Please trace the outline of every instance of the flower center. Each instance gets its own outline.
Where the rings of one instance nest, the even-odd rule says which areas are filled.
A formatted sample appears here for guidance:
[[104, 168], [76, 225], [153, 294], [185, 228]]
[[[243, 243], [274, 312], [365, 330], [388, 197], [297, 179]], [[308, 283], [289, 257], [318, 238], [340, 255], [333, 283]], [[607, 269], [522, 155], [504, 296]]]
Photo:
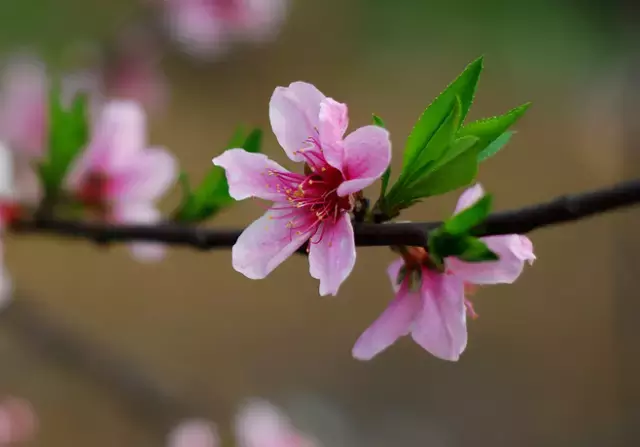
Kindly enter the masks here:
[[93, 171], [87, 175], [87, 176], [80, 187], [77, 196], [80, 201], [87, 206], [99, 208], [103, 206], [106, 193], [109, 181], [108, 176], [98, 171]]
[[[268, 176], [273, 176], [278, 180], [275, 184], [276, 191], [284, 194], [290, 212], [280, 215], [279, 218], [285, 218], [289, 219], [286, 225], [297, 234], [310, 233], [310, 239], [320, 230], [317, 240], [311, 240], [310, 243], [318, 243], [322, 238], [326, 227], [320, 224], [327, 222], [336, 223], [341, 216], [353, 208], [353, 203], [350, 196], [341, 197], [337, 193], [337, 189], [344, 181], [344, 176], [340, 171], [327, 163], [322, 153], [319, 143], [315, 139], [310, 139], [313, 145], [311, 148], [301, 150], [297, 152], [305, 158], [306, 162], [304, 175], [273, 170], [268, 171]], [[277, 207], [273, 209], [283, 209]]]

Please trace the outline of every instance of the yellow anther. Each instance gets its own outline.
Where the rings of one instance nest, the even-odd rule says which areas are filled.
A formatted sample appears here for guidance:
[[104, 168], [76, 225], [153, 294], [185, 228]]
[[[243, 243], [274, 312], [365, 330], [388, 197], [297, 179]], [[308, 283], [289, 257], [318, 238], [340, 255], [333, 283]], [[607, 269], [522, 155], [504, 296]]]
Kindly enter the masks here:
[[327, 171], [326, 170], [326, 167], [322, 167], [321, 170], [323, 172]]

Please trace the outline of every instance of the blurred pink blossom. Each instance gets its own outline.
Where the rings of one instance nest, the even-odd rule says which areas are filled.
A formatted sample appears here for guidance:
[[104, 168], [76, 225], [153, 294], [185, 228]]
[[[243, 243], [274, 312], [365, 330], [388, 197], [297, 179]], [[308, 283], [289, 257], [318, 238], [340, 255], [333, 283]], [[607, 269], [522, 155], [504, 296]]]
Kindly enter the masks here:
[[[13, 172], [14, 184], [18, 201], [35, 205], [41, 197], [41, 190], [34, 166], [44, 155], [47, 149], [48, 117], [47, 118], [50, 81], [44, 64], [40, 59], [28, 54], [18, 54], [8, 60], [2, 75], [0, 91], [0, 140], [6, 144], [13, 153]], [[86, 92], [93, 96], [97, 93], [97, 82], [89, 73], [72, 73], [61, 80], [61, 91], [63, 102], [68, 105], [75, 95], [80, 92]], [[94, 110], [96, 103], [92, 103]]]
[[[501, 258], [497, 261], [477, 263], [468, 263], [455, 258], [446, 258], [445, 263], [446, 273], [440, 273], [425, 267], [426, 250], [415, 247], [410, 249], [404, 259], [395, 260], [389, 267], [387, 272], [397, 295], [383, 313], [360, 337], [353, 348], [353, 356], [362, 360], [369, 360], [390, 346], [400, 337], [410, 334], [415, 342], [434, 355], [444, 360], [457, 361], [467, 345], [466, 313], [476, 316], [470, 303], [465, 297], [465, 289], [468, 284], [484, 284], [513, 283], [522, 272], [525, 262], [532, 263], [535, 259], [532, 243], [527, 237], [513, 234], [480, 238]], [[459, 198], [455, 214], [469, 207], [485, 194], [479, 184], [465, 191]], [[398, 277], [404, 266], [405, 272], [401, 282]]]
[[282, 413], [277, 407], [264, 400], [254, 399], [241, 408], [236, 418], [235, 428], [239, 447], [314, 447], [320, 445], [317, 441], [297, 430], [292, 424], [289, 418]]
[[[146, 119], [143, 108], [136, 102], [118, 100], [108, 102], [103, 108], [95, 124], [89, 145], [70, 170], [67, 180], [67, 185], [85, 205], [98, 211], [104, 219], [115, 222], [147, 224], [156, 223], [161, 220], [161, 215], [155, 204], [175, 182], [177, 175], [177, 162], [173, 155], [163, 148], [151, 148], [147, 146], [146, 133]], [[164, 256], [164, 247], [158, 244], [146, 243], [132, 244], [133, 254], [141, 260], [157, 260]]]
[[161, 57], [161, 49], [153, 34], [146, 29], [137, 27], [132, 27], [120, 33], [112, 44], [102, 56], [102, 61], [99, 70], [106, 98], [115, 99], [125, 99], [134, 100], [144, 105], [148, 112], [155, 112], [164, 110], [168, 100], [168, 83], [160, 65]]
[[12, 281], [5, 266], [4, 260], [2, 236], [6, 227], [12, 219], [18, 216], [20, 210], [18, 205], [16, 187], [14, 181], [15, 176], [13, 159], [14, 155], [5, 145], [0, 142], [0, 310], [8, 306], [11, 301], [13, 292]]
[[35, 57], [20, 54], [15, 56], [8, 61], [2, 75], [0, 103], [0, 132], [3, 140], [14, 150], [19, 151], [30, 157], [40, 157], [44, 152], [46, 129], [46, 103], [49, 87], [49, 81], [44, 63]]
[[169, 434], [168, 439], [167, 447], [218, 447], [220, 443], [217, 432], [214, 426], [206, 420], [196, 419], [188, 419], [177, 425]]
[[37, 417], [33, 408], [29, 402], [23, 399], [9, 397], [0, 401], [0, 446], [7, 447], [28, 442], [33, 439], [38, 429], [38, 422]]
[[294, 82], [288, 88], [277, 87], [270, 101], [270, 118], [273, 131], [289, 159], [305, 164], [304, 174], [292, 173], [262, 154], [250, 153], [242, 149], [231, 149], [213, 159], [213, 163], [225, 169], [231, 197], [238, 200], [254, 197], [275, 202], [266, 213], [244, 230], [231, 251], [234, 269], [252, 279], [260, 279], [266, 276], [307, 241], [309, 246], [310, 275], [320, 280], [320, 295], [337, 294], [339, 287], [352, 271], [356, 258], [353, 229], [349, 213], [353, 207], [356, 194], [379, 178], [390, 163], [391, 145], [388, 132], [383, 128], [372, 125], [361, 127], [342, 139], [348, 125], [347, 106], [326, 97], [313, 85], [302, 82]]
[[288, 0], [159, 0], [165, 3], [167, 19], [170, 31], [177, 40], [185, 46], [188, 51], [201, 56], [214, 56], [226, 50], [232, 41], [237, 40], [263, 41], [272, 38], [276, 33], [285, 17], [288, 4]]

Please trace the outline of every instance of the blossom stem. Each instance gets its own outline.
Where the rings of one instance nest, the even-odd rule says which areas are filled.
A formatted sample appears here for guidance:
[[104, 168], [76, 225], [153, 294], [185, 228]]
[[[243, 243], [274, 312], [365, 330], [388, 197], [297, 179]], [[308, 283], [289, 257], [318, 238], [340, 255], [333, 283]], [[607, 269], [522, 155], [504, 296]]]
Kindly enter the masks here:
[[[169, 223], [156, 225], [119, 225], [47, 218], [18, 219], [9, 226], [14, 233], [35, 233], [52, 234], [65, 237], [88, 239], [100, 244], [127, 242], [134, 240], [158, 242], [171, 245], [191, 246], [200, 250], [223, 249], [233, 246], [243, 229], [225, 229], [207, 228]], [[526, 234], [536, 229], [583, 219], [591, 216], [640, 203], [640, 178], [605, 188], [579, 194], [562, 196], [547, 202], [518, 209], [491, 214], [484, 223], [473, 229], [473, 235], [482, 236], [508, 234]], [[394, 245], [417, 246], [426, 246], [429, 232], [439, 227], [442, 222], [422, 222], [377, 224], [356, 222], [354, 225], [356, 246], [390, 246]]]

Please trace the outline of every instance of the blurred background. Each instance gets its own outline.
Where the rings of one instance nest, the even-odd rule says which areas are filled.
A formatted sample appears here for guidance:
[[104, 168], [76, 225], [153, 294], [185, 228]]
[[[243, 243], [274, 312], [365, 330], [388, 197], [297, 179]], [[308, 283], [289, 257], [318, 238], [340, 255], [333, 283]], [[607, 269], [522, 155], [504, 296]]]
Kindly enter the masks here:
[[[532, 233], [538, 260], [514, 285], [482, 289], [473, 301], [480, 318], [469, 323], [470, 344], [458, 363], [440, 361], [405, 339], [368, 363], [351, 358], [352, 344], [393, 297], [384, 271], [394, 254], [382, 248], [359, 248], [357, 266], [337, 297], [321, 298], [304, 258], [291, 258], [264, 281], [250, 281], [232, 269], [230, 251], [171, 250], [164, 262], [148, 265], [135, 262], [124, 247], [102, 248], [89, 243], [43, 237], [6, 236], [6, 263], [15, 284], [15, 301], [0, 316], [0, 393], [28, 398], [38, 413], [41, 430], [31, 446], [159, 446], [174, 422], [193, 413], [213, 420], [230, 446], [234, 413], [246, 397], [262, 396], [282, 407], [299, 427], [331, 447], [586, 446], [640, 446], [640, 350], [638, 340], [640, 240], [637, 209]], [[208, 170], [211, 158], [222, 150], [238, 122], [265, 128], [264, 152], [287, 165], [268, 123], [268, 101], [274, 88], [300, 79], [313, 83], [326, 94], [350, 105], [351, 129], [370, 123], [372, 112], [384, 118], [395, 148], [393, 165], [399, 168], [403, 143], [421, 110], [472, 60], [484, 53], [485, 68], [470, 119], [500, 114], [526, 101], [534, 102], [507, 149], [483, 165], [478, 179], [495, 195], [498, 209], [527, 205], [563, 194], [605, 186], [639, 174], [640, 55], [634, 2], [591, 0], [483, 1], [436, 2], [429, 0], [290, 0], [260, 33], [252, 34], [229, 25], [204, 44], [165, 16], [167, 6], [136, 0], [4, 0], [0, 5], [0, 50], [5, 58], [26, 50], [40, 57], [54, 74], [104, 66], [110, 60], [123, 70], [147, 60], [155, 76], [130, 85], [129, 93], [160, 85], [162, 100], [150, 108], [151, 143], [169, 147], [197, 182]], [[450, 194], [413, 207], [403, 218], [435, 221], [451, 213], [458, 195]], [[211, 225], [242, 227], [263, 212], [248, 200], [222, 213]], [[70, 332], [84, 350], [62, 350], [58, 331]], [[179, 201], [177, 189], [162, 205], [169, 212]], [[117, 364], [111, 373], [102, 364]]]

